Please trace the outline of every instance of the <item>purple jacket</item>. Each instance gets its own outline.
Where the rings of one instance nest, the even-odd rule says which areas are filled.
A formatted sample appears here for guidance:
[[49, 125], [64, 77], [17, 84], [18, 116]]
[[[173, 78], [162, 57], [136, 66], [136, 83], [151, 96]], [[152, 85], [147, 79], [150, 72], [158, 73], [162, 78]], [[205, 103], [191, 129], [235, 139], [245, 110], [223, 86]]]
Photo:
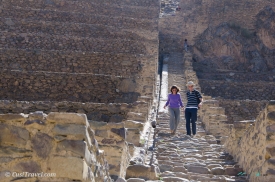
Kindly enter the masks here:
[[179, 108], [180, 106], [183, 107], [183, 105], [180, 94], [174, 94], [176, 95], [172, 94], [169, 94], [168, 97], [168, 99], [165, 105], [166, 106], [170, 105], [169, 106], [169, 107], [174, 108]]

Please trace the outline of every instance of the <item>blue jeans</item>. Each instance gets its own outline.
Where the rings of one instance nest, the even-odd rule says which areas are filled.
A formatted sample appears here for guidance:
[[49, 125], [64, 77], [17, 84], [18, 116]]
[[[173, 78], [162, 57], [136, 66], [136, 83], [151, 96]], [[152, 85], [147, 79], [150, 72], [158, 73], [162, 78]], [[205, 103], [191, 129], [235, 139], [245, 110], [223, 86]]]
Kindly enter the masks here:
[[195, 108], [186, 108], [185, 110], [186, 126], [187, 135], [191, 135], [190, 123], [192, 123], [192, 132], [194, 136], [196, 133], [196, 128], [197, 114], [197, 110], [199, 109]]
[[173, 108], [169, 107], [170, 119], [170, 130], [174, 130], [172, 131], [176, 132], [178, 125], [180, 121], [180, 108]]

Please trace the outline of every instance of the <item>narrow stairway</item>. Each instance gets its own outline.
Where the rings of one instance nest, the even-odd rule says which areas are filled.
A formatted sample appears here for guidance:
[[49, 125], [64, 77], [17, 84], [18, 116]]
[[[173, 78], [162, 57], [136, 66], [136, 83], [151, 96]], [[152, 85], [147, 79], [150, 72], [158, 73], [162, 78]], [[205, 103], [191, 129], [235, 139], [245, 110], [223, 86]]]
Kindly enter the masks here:
[[[243, 182], [247, 180], [242, 176], [236, 176], [236, 173], [242, 174], [242, 170], [233, 159], [230, 155], [224, 152], [224, 148], [214, 136], [206, 134], [200, 121], [197, 121], [197, 134], [191, 137], [186, 135], [184, 112], [182, 109], [181, 114], [181, 120], [177, 131], [175, 135], [171, 135], [169, 132], [169, 116], [168, 109], [164, 110], [163, 106], [165, 103], [165, 96], [162, 92], [161, 99], [159, 106], [159, 110], [157, 118], [157, 124], [155, 141], [156, 141], [155, 155], [160, 169], [159, 181], [175, 182], [188, 181], [194, 182], [205, 181], [217, 181], [221, 182], [232, 181], [236, 181]], [[180, 93], [185, 105], [186, 103], [186, 83], [187, 81], [184, 74], [184, 59], [191, 59], [191, 54], [186, 52], [185, 56], [181, 53], [171, 53], [162, 66], [167, 68], [163, 70], [168, 77], [163, 77], [161, 86], [161, 90], [167, 90], [167, 95], [169, 92], [169, 88], [173, 85], [178, 85], [181, 89]]]

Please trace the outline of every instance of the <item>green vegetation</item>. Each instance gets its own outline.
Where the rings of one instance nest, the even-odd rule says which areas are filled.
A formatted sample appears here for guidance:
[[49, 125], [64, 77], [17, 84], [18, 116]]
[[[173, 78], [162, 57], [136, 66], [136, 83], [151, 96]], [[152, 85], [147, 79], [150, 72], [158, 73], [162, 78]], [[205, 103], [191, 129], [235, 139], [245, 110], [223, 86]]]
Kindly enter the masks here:
[[140, 144], [144, 145], [145, 143], [145, 139], [140, 139]]

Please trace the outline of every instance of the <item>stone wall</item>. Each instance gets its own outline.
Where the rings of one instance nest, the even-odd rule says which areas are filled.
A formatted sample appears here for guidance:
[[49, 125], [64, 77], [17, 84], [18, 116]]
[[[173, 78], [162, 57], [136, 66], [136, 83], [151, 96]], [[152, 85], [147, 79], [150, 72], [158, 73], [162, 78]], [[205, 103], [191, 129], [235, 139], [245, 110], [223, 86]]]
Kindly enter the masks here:
[[[0, 93], [0, 113], [26, 113], [40, 111], [51, 114], [51, 112], [68, 112], [85, 113], [94, 132], [94, 136], [98, 142], [99, 148], [105, 151], [104, 155], [109, 164], [110, 176], [114, 179], [124, 177], [131, 157], [148, 150], [148, 139], [151, 133], [151, 126], [148, 118], [153, 118], [154, 114], [149, 112], [158, 92], [157, 88], [158, 48], [158, 18], [160, 5], [158, 0], [105, 0], [101, 1], [97, 0], [66, 0], [10, 1], [2, 0], [0, 8], [0, 30], [2, 34], [0, 42], [0, 65], [1, 73], [0, 85], [2, 89]], [[143, 144], [139, 142], [145, 137]], [[72, 129], [62, 127], [67, 131]], [[98, 178], [94, 181], [104, 181]]]
[[223, 81], [211, 80], [205, 80], [199, 79], [199, 83], [202, 89], [202, 92], [207, 95], [211, 95], [213, 97], [220, 97], [224, 99], [232, 99], [247, 100], [245, 99], [254, 100], [270, 100], [274, 98], [275, 96], [275, 86], [274, 82], [252, 82], [248, 83], [236, 82]]
[[274, 148], [275, 144], [274, 137], [275, 115], [275, 101], [270, 101], [267, 106], [260, 114], [257, 118], [255, 122], [235, 122], [233, 127], [231, 129], [231, 133], [226, 143], [226, 147], [228, 151], [234, 156], [247, 173], [252, 181], [275, 181], [274, 164]]
[[81, 0], [82, 1], [66, 1], [60, 0], [46, 1], [40, 0], [35, 2], [31, 1], [18, 1], [2, 1], [0, 9], [0, 21], [2, 36], [0, 42], [1, 68], [4, 73], [0, 84], [6, 88], [0, 93], [1, 99], [54, 101], [103, 102], [135, 102], [139, 96], [150, 96], [154, 94], [158, 60], [158, 25], [159, 1], [155, 0], [149, 2], [143, 1], [126, 2], [106, 1], [102, 2]]
[[193, 62], [193, 65], [194, 69], [197, 73], [197, 75], [199, 79], [214, 80], [226, 80], [236, 82], [249, 82], [254, 81], [259, 82], [257, 81], [266, 82], [270, 82], [275, 81], [275, 73], [273, 72], [252, 73], [250, 72], [233, 72], [229, 70], [223, 70], [226, 72], [219, 72], [218, 70], [212, 71], [214, 70], [209, 70], [205, 69], [205, 64], [197, 62]]
[[87, 14], [91, 14], [104, 15], [108, 14], [110, 16], [124, 16], [143, 19], [143, 18], [147, 19], [158, 18], [158, 9], [153, 7], [139, 6], [135, 7], [127, 5], [118, 5], [114, 3], [103, 2], [85, 1], [70, 1], [54, 0], [50, 2], [47, 2], [43, 0], [35, 1], [36, 2], [31, 1], [27, 2], [20, 2], [13, 0], [15, 1], [4, 2], [3, 7], [4, 5], [6, 9], [10, 6], [16, 6], [33, 9], [56, 10], [62, 11], [67, 12], [65, 11], [81, 12]]
[[1, 54], [0, 63], [0, 69], [14, 70], [27, 71], [40, 71], [55, 72], [78, 73], [100, 74], [107, 75], [126, 76], [137, 75], [142, 69], [143, 65], [142, 61], [150, 58], [148, 56], [125, 54], [124, 53], [118, 54], [107, 53], [93, 52], [81, 52], [59, 51], [37, 51], [33, 50], [28, 51], [15, 49], [0, 49]]
[[[26, 9], [28, 10], [18, 8], [17, 10], [13, 12], [9, 11], [11, 10], [1, 9], [0, 13], [1, 17], [6, 17], [12, 20], [13, 19], [18, 19], [23, 18], [24, 21], [28, 20], [33, 22], [33, 18], [35, 15], [36, 19], [40, 19], [46, 21], [64, 23], [70, 23], [77, 22], [75, 23], [94, 24], [101, 24], [113, 27], [122, 28], [133, 29], [138, 28], [146, 30], [156, 30], [157, 28], [157, 20], [153, 20], [143, 19], [137, 21], [137, 19], [117, 16], [113, 17], [99, 15], [95, 15], [91, 14], [88, 16], [84, 16], [80, 13], [72, 13], [74, 14], [67, 12], [67, 13], [55, 11], [45, 10], [34, 10]], [[13, 23], [9, 23], [10, 26], [14, 25]]]
[[[156, 51], [156, 44], [154, 45], [149, 43], [145, 45], [142, 42], [130, 40], [116, 40], [104, 39], [85, 37], [71, 37], [60, 35], [51, 35], [40, 33], [34, 33], [16, 34], [8, 32], [3, 32], [2, 35], [6, 39], [1, 39], [0, 43], [1, 47], [7, 48], [26, 49], [24, 48], [33, 49], [44, 49], [46, 48], [50, 50], [52, 49], [56, 50], [65, 51], [76, 51], [107, 52], [112, 52], [121, 53], [125, 52], [135, 54], [146, 54], [147, 50], [151, 50]], [[156, 52], [150, 52], [151, 54]]]
[[[82, 114], [64, 113], [56, 113], [52, 112], [47, 115], [42, 112], [35, 112], [27, 115], [21, 114], [0, 114], [0, 153], [1, 159], [0, 170], [1, 174], [0, 177], [1, 181], [9, 181], [21, 178], [18, 174], [25, 172], [22, 177], [28, 181], [43, 180], [71, 181], [75, 180], [96, 182], [101, 181], [111, 181], [108, 170], [108, 164], [105, 159], [105, 154], [103, 150], [99, 150], [97, 141], [94, 132], [90, 127], [86, 115]], [[47, 177], [37, 177], [32, 175], [50, 175]], [[113, 133], [114, 137], [119, 134]], [[6, 178], [5, 175], [12, 175]], [[33, 174], [26, 174], [27, 172]]]
[[119, 123], [128, 118], [128, 113], [136, 111], [137, 112], [142, 112], [146, 117], [148, 114], [149, 103], [144, 101], [138, 101], [134, 103], [130, 104], [122, 103], [107, 103], [109, 104], [101, 103], [92, 103], [88, 102], [84, 103], [63, 101], [64, 102], [44, 101], [22, 101], [4, 100], [0, 100], [0, 114], [14, 113], [12, 114], [20, 113], [29, 114], [27, 113], [38, 111], [42, 111], [47, 114], [51, 112], [63, 112], [82, 113], [87, 115], [88, 120], [96, 121], [107, 122]]
[[105, 151], [105, 157], [107, 160], [109, 164], [109, 171], [114, 177], [115, 179], [115, 176], [120, 177], [124, 177], [126, 174], [126, 168], [128, 167], [130, 160], [130, 158], [133, 154], [130, 150], [128, 143], [125, 142], [127, 135], [127, 130], [125, 127], [124, 123], [109, 123], [103, 122], [91, 121], [89, 122], [91, 127], [95, 132], [95, 137], [98, 142], [99, 147], [100, 149]]
[[[0, 26], [1, 24], [0, 30], [12, 32], [15, 29], [19, 30], [24, 33], [20, 35], [24, 35], [25, 32], [47, 33], [53, 33], [57, 35], [64, 35], [82, 37], [106, 38], [113, 39], [123, 39], [145, 41], [152, 42], [156, 41], [157, 37], [157, 32], [151, 32], [144, 30], [141, 32], [146, 32], [147, 36], [136, 30], [133, 30], [121, 27], [110, 26], [102, 24], [78, 23], [63, 22], [55, 21], [45, 21], [34, 19], [36, 20], [28, 19], [22, 19], [11, 16], [10, 18], [0, 18]], [[151, 30], [154, 30], [154, 27], [152, 25]]]
[[239, 100], [233, 100], [217, 98], [215, 99], [218, 101], [219, 105], [225, 108], [225, 113], [227, 116], [227, 118], [228, 122], [232, 123], [235, 121], [251, 120], [255, 120], [259, 113], [265, 108], [268, 101], [263, 101]]
[[50, 100], [59, 101], [63, 101], [68, 100], [72, 101], [89, 102], [93, 101], [96, 102], [113, 102], [122, 94], [115, 90], [119, 89], [119, 85], [123, 78], [100, 75], [82, 74], [72, 74], [60, 73], [34, 72], [6, 71], [2, 71], [0, 80], [0, 84], [2, 88], [0, 94], [3, 99], [7, 99], [32, 101], [39, 101], [43, 100], [52, 101]]

